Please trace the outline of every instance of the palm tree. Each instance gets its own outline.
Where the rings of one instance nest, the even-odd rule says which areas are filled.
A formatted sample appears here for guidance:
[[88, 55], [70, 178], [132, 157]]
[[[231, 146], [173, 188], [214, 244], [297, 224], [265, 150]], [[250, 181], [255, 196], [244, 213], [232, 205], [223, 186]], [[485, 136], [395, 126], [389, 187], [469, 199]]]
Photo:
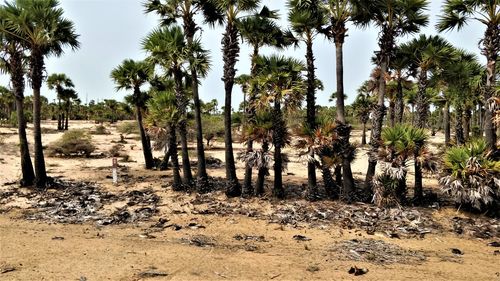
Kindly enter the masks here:
[[[476, 20], [485, 25], [486, 29], [483, 38], [480, 42], [482, 46], [481, 51], [486, 58], [487, 63], [486, 66], [486, 87], [483, 93], [484, 100], [486, 101], [490, 99], [495, 91], [497, 72], [496, 66], [500, 49], [500, 32], [498, 27], [500, 24], [500, 17], [499, 12], [500, 6], [500, 2], [496, 0], [477, 1], [467, 0], [446, 0], [442, 9], [442, 13], [436, 26], [439, 31], [443, 31], [452, 30], [456, 28], [459, 30], [471, 20]], [[491, 149], [496, 150], [496, 130], [492, 120], [493, 117], [491, 109], [485, 106], [484, 127], [487, 145]]]
[[404, 89], [408, 90], [412, 88], [412, 82], [408, 79], [409, 73], [408, 69], [409, 65], [409, 59], [407, 55], [402, 52], [400, 47], [398, 46], [395, 52], [394, 56], [390, 61], [389, 67], [392, 71], [391, 79], [396, 81], [396, 93], [394, 101], [395, 105], [394, 112], [394, 123], [403, 123], [404, 111]]
[[[315, 131], [316, 125], [316, 105], [315, 101], [316, 81], [314, 61], [315, 61], [313, 50], [313, 40], [323, 29], [323, 27], [326, 23], [326, 12], [323, 5], [318, 1], [288, 0], [289, 9], [288, 20], [294, 33], [299, 40], [305, 43], [306, 47], [307, 77], [306, 112], [306, 122], [311, 132]], [[316, 167], [313, 163], [308, 163], [308, 193], [314, 196], [317, 192]], [[343, 91], [340, 96], [343, 97]], [[309, 155], [313, 158], [315, 155]]]
[[377, 64], [380, 68], [380, 73], [377, 104], [374, 109], [373, 125], [370, 143], [372, 147], [369, 154], [369, 164], [365, 181], [365, 188], [367, 193], [371, 193], [371, 185], [377, 162], [377, 153], [381, 138], [381, 134], [385, 109], [384, 101], [386, 92], [386, 74], [390, 65], [390, 59], [394, 56], [395, 48], [395, 40], [399, 37], [413, 34], [419, 32], [420, 28], [428, 24], [428, 17], [424, 12], [428, 4], [427, 0], [379, 0], [373, 1], [355, 0], [352, 5], [356, 11], [355, 23], [362, 26], [366, 26], [371, 23], [380, 29], [379, 34], [379, 49], [376, 53]]
[[136, 112], [136, 118], [140, 133], [146, 169], [151, 169], [154, 165], [149, 138], [145, 132], [143, 124], [143, 117], [142, 112], [145, 107], [147, 99], [147, 93], [141, 91], [140, 87], [146, 83], [147, 83], [153, 72], [151, 65], [143, 61], [135, 61], [130, 59], [126, 59], [118, 66], [111, 71], [111, 77], [114, 81], [116, 85], [116, 90], [126, 89], [127, 90], [133, 90], [133, 93], [130, 97], [130, 102], [135, 106]]
[[76, 34], [73, 22], [63, 17], [64, 11], [59, 7], [59, 1], [55, 0], [27, 1], [18, 1], [6, 2], [6, 8], [15, 12], [9, 13], [5, 19], [5, 24], [2, 31], [9, 31], [21, 41], [23, 46], [29, 50], [29, 64], [30, 70], [28, 76], [30, 80], [33, 91], [33, 115], [35, 147], [35, 161], [36, 183], [37, 187], [44, 187], [47, 179], [41, 135], [41, 111], [40, 90], [43, 82], [44, 58], [52, 55], [58, 57], [62, 55], [66, 46], [71, 47], [73, 51], [79, 47], [78, 35]]
[[[225, 29], [222, 40], [222, 49], [224, 65], [222, 79], [224, 83], [225, 95], [224, 109], [225, 135], [224, 139], [225, 143], [225, 154], [226, 176], [228, 184], [226, 195], [230, 197], [240, 196], [242, 192], [240, 183], [238, 182], [232, 144], [231, 108], [232, 92], [235, 80], [236, 71], [235, 66], [238, 59], [240, 50], [238, 36], [239, 34], [238, 23], [246, 12], [254, 12], [260, 4], [260, 0], [210, 0], [215, 6], [217, 10], [221, 11], [224, 15]], [[263, 10], [262, 17], [270, 10]], [[213, 20], [209, 23], [215, 23]]]
[[63, 130], [64, 128], [64, 113], [62, 113], [61, 101], [63, 93], [64, 88], [70, 88], [74, 87], [74, 85], [71, 79], [64, 74], [63, 73], [59, 74], [55, 73], [50, 75], [47, 79], [47, 85], [50, 90], [55, 89], [57, 93], [58, 101], [59, 105], [58, 106], [60, 113], [59, 111], [58, 118], [58, 130]]
[[[222, 20], [222, 16], [210, 0], [150, 0], [144, 3], [147, 13], [155, 12], [161, 16], [161, 23], [165, 26], [170, 26], [176, 23], [178, 19], [182, 19], [182, 25], [186, 42], [187, 48], [192, 49], [193, 45], [200, 43], [195, 39], [196, 33], [200, 29], [195, 21], [195, 15], [201, 12], [207, 22], [214, 22]], [[201, 117], [201, 106], [198, 88], [199, 84], [198, 71], [196, 65], [200, 63], [194, 52], [190, 52], [190, 67], [191, 85], [193, 97], [196, 129], [197, 151], [197, 187], [200, 190], [205, 190], [207, 185], [208, 175], [206, 169], [206, 164], [203, 140], [203, 133]]]
[[24, 95], [25, 81], [24, 76], [26, 71], [24, 65], [24, 49], [19, 38], [10, 32], [8, 22], [4, 19], [17, 17], [19, 10], [18, 8], [10, 5], [0, 7], [0, 39], [0, 73], [6, 73], [10, 74], [10, 82], [15, 100], [18, 126], [19, 142], [19, 146], [21, 158], [21, 167], [22, 173], [21, 186], [32, 186], [35, 180], [35, 175], [30, 155], [26, 132], [26, 122], [24, 112]]
[[62, 99], [64, 102], [65, 117], [64, 130], [68, 130], [69, 124], [69, 116], [71, 109], [72, 102], [78, 98], [78, 96], [76, 92], [73, 88], [67, 88], [62, 90]]
[[369, 117], [372, 110], [374, 104], [373, 99], [362, 88], [357, 91], [359, 92], [355, 100], [352, 105], [356, 115], [361, 123], [363, 124], [361, 145], [366, 145], [366, 125], [369, 120]]
[[290, 110], [294, 110], [300, 107], [304, 95], [305, 85], [301, 72], [305, 70], [304, 64], [296, 59], [272, 55], [274, 56], [259, 56], [256, 63], [259, 70], [256, 79], [261, 93], [258, 99], [259, 107], [267, 108], [272, 104], [271, 114], [273, 119], [272, 124], [272, 129], [273, 133], [272, 137], [274, 148], [274, 187], [273, 192], [276, 197], [281, 199], [285, 197], [282, 179], [283, 165], [283, 156], [280, 150], [290, 142], [289, 136], [283, 116], [283, 108]]
[[[278, 19], [275, 11], [263, 12], [243, 18], [239, 21], [238, 26], [241, 36], [253, 49], [251, 56], [251, 65], [250, 76], [239, 76], [239, 80], [256, 75], [257, 71], [255, 62], [259, 55], [259, 49], [265, 46], [272, 46], [278, 48], [283, 48], [295, 42], [292, 34], [288, 31], [282, 31], [273, 19]], [[248, 93], [244, 91], [245, 117], [245, 124], [251, 126], [254, 121], [255, 112], [255, 108], [254, 104], [258, 89], [257, 87], [247, 87], [253, 90]], [[246, 165], [243, 189], [243, 193], [248, 194], [253, 193], [252, 182], [252, 165]], [[246, 139], [247, 148], [247, 152], [253, 152], [253, 138]], [[248, 94], [248, 103], [245, 95]], [[264, 11], [268, 8], [264, 7], [263, 10]], [[240, 81], [246, 84], [245, 81]], [[244, 85], [235, 81], [239, 84]]]
[[427, 98], [427, 91], [429, 80], [429, 74], [433, 71], [439, 71], [443, 64], [450, 59], [453, 48], [445, 39], [439, 36], [432, 36], [420, 35], [420, 36], [400, 46], [401, 54], [409, 59], [409, 68], [413, 76], [417, 79], [418, 89], [416, 98], [417, 116], [416, 126], [419, 128], [425, 128], [427, 123], [427, 119], [429, 108], [429, 101]]

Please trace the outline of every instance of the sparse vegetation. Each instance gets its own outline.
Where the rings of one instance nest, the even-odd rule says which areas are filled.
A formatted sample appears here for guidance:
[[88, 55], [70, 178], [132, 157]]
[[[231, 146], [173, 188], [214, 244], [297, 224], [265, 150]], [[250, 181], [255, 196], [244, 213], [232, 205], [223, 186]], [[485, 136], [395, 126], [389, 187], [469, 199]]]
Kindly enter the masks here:
[[135, 134], [139, 135], [139, 130], [137, 126], [138, 125], [133, 122], [121, 122], [117, 127], [118, 132], [126, 136], [128, 135]]
[[49, 145], [48, 149], [49, 155], [54, 156], [60, 156], [89, 157], [95, 151], [96, 147], [92, 143], [92, 139], [91, 135], [84, 131], [85, 130], [76, 129], [74, 130], [70, 130], [64, 133], [62, 137], [57, 141]]

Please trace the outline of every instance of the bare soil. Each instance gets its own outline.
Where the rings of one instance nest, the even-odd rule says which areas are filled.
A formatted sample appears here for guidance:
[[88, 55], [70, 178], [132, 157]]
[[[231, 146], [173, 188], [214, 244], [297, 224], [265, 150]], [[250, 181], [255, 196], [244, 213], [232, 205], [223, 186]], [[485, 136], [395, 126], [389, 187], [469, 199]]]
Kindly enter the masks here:
[[[242, 198], [226, 199], [221, 189], [204, 195], [173, 192], [170, 188], [171, 171], [144, 170], [141, 146], [137, 135], [127, 136], [122, 153], [130, 155], [131, 162], [119, 162], [119, 185], [113, 185], [111, 178], [111, 159], [106, 153], [120, 138], [115, 125], [107, 125], [110, 135], [94, 135], [93, 140], [98, 150], [92, 158], [46, 158], [49, 176], [56, 178], [54, 185], [43, 192], [19, 188], [13, 183], [21, 177], [16, 129], [0, 128], [2, 140], [0, 147], [0, 280], [310, 280], [500, 280], [500, 255], [497, 248], [487, 244], [500, 240], [500, 224], [498, 220], [461, 212], [438, 201], [425, 208], [380, 209], [368, 204], [347, 205], [326, 200], [311, 203], [303, 200], [303, 187], [307, 174], [305, 166], [292, 149], [287, 149], [291, 159], [284, 181], [290, 194], [287, 200], [277, 201], [269, 197], [246, 199]], [[354, 175], [361, 180], [366, 168], [366, 148], [361, 148], [353, 167]], [[48, 132], [42, 136], [45, 145], [58, 139], [62, 133], [55, 131], [56, 123], [48, 122], [42, 125]], [[214, 146], [206, 150], [207, 155], [224, 160], [224, 150], [222, 142], [214, 142]], [[439, 192], [435, 176], [428, 175], [424, 181], [425, 189]], [[225, 177], [224, 167], [213, 167], [207, 172], [216, 179]], [[89, 122], [70, 122], [70, 128], [93, 129], [96, 125]], [[355, 266], [363, 274], [358, 276], [347, 272]], [[442, 142], [443, 136], [438, 134], [431, 142], [436, 145]], [[238, 177], [243, 178], [243, 165], [238, 162]], [[353, 139], [359, 142], [361, 132], [355, 131]], [[242, 144], [234, 143], [236, 151], [242, 149]], [[414, 175], [409, 172], [409, 187]], [[155, 152], [155, 157], [161, 157], [162, 152]], [[194, 149], [191, 156], [195, 159]]]

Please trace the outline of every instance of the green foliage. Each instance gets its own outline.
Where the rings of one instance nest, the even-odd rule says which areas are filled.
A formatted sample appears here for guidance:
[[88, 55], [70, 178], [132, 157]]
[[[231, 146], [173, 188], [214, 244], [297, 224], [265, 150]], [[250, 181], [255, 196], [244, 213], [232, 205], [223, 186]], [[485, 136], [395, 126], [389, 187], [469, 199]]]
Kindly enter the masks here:
[[449, 148], [445, 154], [443, 164], [443, 175], [439, 181], [444, 191], [451, 195], [456, 202], [462, 204], [469, 204], [476, 209], [480, 210], [486, 206], [496, 203], [497, 205], [500, 197], [500, 161], [491, 158], [488, 149], [486, 142], [483, 140], [475, 140], [463, 146]]
[[92, 143], [92, 136], [83, 130], [78, 129], [65, 132], [61, 138], [57, 141], [49, 145], [48, 151], [49, 155], [54, 156], [62, 155], [65, 156], [75, 156], [79, 157], [81, 156], [90, 157], [91, 153], [95, 151], [96, 147]]
[[100, 125], [96, 126], [92, 131], [91, 129], [91, 134], [96, 135], [107, 135], [111, 133], [106, 129], [106, 127], [102, 125]]
[[117, 126], [117, 131], [122, 134], [124, 135], [135, 134], [139, 134], [139, 130], [137, 124], [133, 122], [123, 122]]
[[211, 142], [214, 138], [221, 137], [224, 135], [224, 119], [222, 115], [206, 115], [202, 116], [202, 122], [204, 137], [207, 142], [207, 146], [210, 146], [210, 140]]

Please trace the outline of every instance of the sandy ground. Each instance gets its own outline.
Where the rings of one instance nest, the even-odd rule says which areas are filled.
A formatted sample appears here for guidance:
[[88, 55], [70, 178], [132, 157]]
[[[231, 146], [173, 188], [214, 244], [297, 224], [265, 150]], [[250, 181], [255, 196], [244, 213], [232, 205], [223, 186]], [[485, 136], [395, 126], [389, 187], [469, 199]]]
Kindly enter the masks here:
[[[326, 225], [320, 228], [284, 226], [266, 221], [240, 215], [194, 214], [188, 211], [178, 211], [184, 206], [172, 207], [180, 196], [165, 187], [171, 179], [171, 171], [143, 171], [142, 151], [137, 136], [131, 136], [125, 145], [126, 151], [134, 162], [120, 163], [121, 167], [128, 167], [128, 174], [138, 179], [131, 182], [120, 182], [116, 187], [111, 184], [111, 158], [70, 159], [46, 157], [49, 176], [81, 181], [92, 181], [100, 185], [103, 190], [118, 192], [151, 188], [166, 202], [150, 221], [108, 226], [99, 226], [93, 223], [77, 224], [64, 224], [25, 220], [22, 214], [27, 205], [21, 201], [13, 202], [6, 212], [0, 212], [0, 280], [141, 280], [150, 278], [139, 273], [146, 271], [164, 273], [168, 275], [151, 278], [157, 280], [356, 280], [500, 280], [500, 255], [493, 255], [494, 248], [486, 245], [490, 241], [444, 232], [438, 235], [430, 234], [421, 239], [392, 239], [380, 233], [371, 235], [356, 229], [342, 229], [335, 225]], [[425, 261], [402, 264], [377, 264], [342, 259], [332, 248], [335, 243], [350, 239], [375, 239], [399, 246], [403, 249], [422, 252], [427, 257]], [[18, 143], [16, 129], [0, 128], [0, 133], [4, 143], [0, 145], [0, 191], [9, 187], [3, 185], [20, 178]], [[195, 229], [184, 227], [179, 232], [170, 228], [154, 233], [152, 237], [144, 234], [144, 230], [161, 217], [183, 226], [192, 221], [207, 228]], [[285, 184], [301, 185], [305, 180], [307, 171], [299, 159], [293, 156], [284, 180]], [[115, 126], [107, 126], [112, 134], [92, 136], [99, 152], [106, 152], [120, 138]], [[366, 150], [362, 148], [352, 168], [355, 176], [361, 180], [367, 165]], [[213, 240], [214, 244], [208, 247], [199, 247], [186, 243], [186, 238], [201, 235]], [[223, 143], [215, 142], [213, 147], [207, 150], [207, 155], [224, 159]], [[450, 209], [442, 209], [434, 213], [436, 219], [466, 215]], [[241, 241], [234, 238], [238, 234], [265, 236], [264, 241]], [[368, 274], [354, 277], [346, 272], [353, 266], [369, 269]], [[60, 137], [62, 133], [52, 132], [43, 135], [43, 144], [49, 144]], [[84, 122], [70, 122], [70, 128], [91, 129], [96, 124]], [[224, 167], [207, 171], [211, 176], [224, 177]], [[428, 188], [436, 188], [437, 182], [434, 178], [425, 178], [424, 185]], [[292, 236], [300, 234], [309, 237], [311, 241], [295, 241]], [[458, 248], [465, 254], [457, 255], [451, 254], [450, 248]], [[48, 122], [42, 125], [48, 129], [55, 129], [56, 123]], [[243, 178], [243, 165], [238, 163], [238, 177]], [[443, 137], [438, 135], [430, 141], [437, 145]], [[254, 198], [253, 204], [266, 208], [264, 203]], [[360, 132], [355, 131], [353, 140], [360, 142]], [[235, 144], [235, 150], [242, 149], [242, 144]], [[410, 171], [409, 179], [410, 185], [413, 177]], [[155, 152], [155, 156], [160, 157], [162, 152]], [[30, 141], [33, 131], [28, 130]], [[225, 200], [220, 194], [220, 200]]]

